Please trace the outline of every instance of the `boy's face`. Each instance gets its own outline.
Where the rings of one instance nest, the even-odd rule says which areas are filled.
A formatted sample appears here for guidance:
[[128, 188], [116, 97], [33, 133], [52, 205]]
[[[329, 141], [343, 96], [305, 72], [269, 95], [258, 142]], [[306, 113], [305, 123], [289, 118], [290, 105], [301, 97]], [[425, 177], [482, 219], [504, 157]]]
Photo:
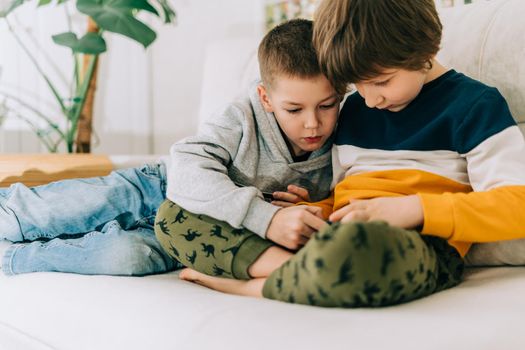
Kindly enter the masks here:
[[321, 148], [332, 133], [336, 123], [339, 110], [339, 96], [323, 74], [313, 78], [303, 78], [278, 76], [269, 89], [259, 84], [258, 91], [261, 102], [267, 112], [273, 112], [278, 123], [292, 149], [295, 157]]
[[385, 109], [393, 112], [397, 112], [402, 110], [418, 95], [421, 90], [423, 85], [429, 80], [429, 70], [412, 71], [401, 69], [385, 69], [377, 76], [372, 79], [360, 82], [355, 84], [357, 91], [365, 100], [366, 105], [371, 108]]

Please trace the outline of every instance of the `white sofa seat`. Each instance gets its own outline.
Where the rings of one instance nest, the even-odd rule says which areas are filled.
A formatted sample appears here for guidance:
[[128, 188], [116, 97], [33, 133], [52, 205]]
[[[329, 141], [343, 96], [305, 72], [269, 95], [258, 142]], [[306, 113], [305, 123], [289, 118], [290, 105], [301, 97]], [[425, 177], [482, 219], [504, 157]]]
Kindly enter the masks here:
[[178, 279], [175, 273], [141, 278], [75, 275], [52, 273], [42, 273], [0, 278], [0, 350], [147, 350], [177, 350], [208, 349], [241, 350], [297, 349], [304, 350], [337, 349], [471, 350], [520, 350], [524, 348], [523, 316], [525, 312], [525, 268], [493, 268], [467, 271], [466, 281], [457, 287], [408, 304], [378, 309], [328, 309], [288, 304], [269, 300], [225, 295]]

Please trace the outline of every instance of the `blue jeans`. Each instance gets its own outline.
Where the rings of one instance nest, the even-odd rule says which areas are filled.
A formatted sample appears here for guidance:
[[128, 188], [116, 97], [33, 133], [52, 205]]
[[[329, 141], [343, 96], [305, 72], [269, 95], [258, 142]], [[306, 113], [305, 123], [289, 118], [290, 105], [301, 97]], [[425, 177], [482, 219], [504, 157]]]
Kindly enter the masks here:
[[15, 184], [8, 188], [0, 190], [0, 238], [16, 243], [9, 247], [2, 258], [2, 269], [6, 275], [44, 271], [54, 271], [87, 274], [128, 275], [144, 275], [170, 271], [180, 267], [177, 262], [165, 253], [156, 240], [153, 227], [156, 211], [165, 198], [166, 178], [166, 169], [163, 163], [146, 165], [140, 168], [133, 168], [114, 171], [109, 176], [83, 179], [63, 180], [46, 185], [30, 188], [20, 184]]

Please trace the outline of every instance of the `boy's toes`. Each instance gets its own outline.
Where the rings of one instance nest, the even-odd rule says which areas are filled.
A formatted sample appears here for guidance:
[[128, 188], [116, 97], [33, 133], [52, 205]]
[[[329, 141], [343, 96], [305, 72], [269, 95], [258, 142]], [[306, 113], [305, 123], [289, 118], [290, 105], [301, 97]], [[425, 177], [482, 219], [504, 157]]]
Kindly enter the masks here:
[[203, 274], [199, 272], [189, 268], [182, 269], [179, 275], [179, 278], [186, 281], [195, 282], [199, 282], [201, 276], [202, 278]]

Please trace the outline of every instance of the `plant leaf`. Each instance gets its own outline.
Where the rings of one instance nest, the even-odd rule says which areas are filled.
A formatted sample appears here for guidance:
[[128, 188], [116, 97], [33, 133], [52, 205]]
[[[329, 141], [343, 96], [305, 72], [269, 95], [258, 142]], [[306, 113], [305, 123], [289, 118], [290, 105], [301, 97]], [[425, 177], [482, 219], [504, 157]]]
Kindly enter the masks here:
[[6, 5], [6, 3], [3, 4], [1, 8], [0, 6], [0, 18], [1, 18], [5, 17], [15, 9], [24, 3], [24, 0], [15, 0]]
[[120, 34], [140, 43], [147, 48], [156, 38], [156, 33], [149, 27], [142, 22], [136, 19], [133, 14], [135, 10], [140, 10], [144, 8], [137, 8], [140, 2], [142, 7], [147, 7], [145, 0], [77, 0], [77, 9], [81, 12], [91, 17], [101, 29]]
[[90, 54], [96, 55], [105, 52], [107, 48], [105, 40], [97, 33], [87, 33], [78, 41], [76, 49], [74, 51], [79, 53]]
[[66, 33], [57, 34], [52, 36], [52, 40], [58, 45], [69, 47], [69, 48], [74, 49], [74, 48], [78, 41], [78, 39], [75, 33], [70, 32], [66, 32]]
[[[53, 0], [39, 0], [37, 7], [39, 7], [47, 5], [53, 2]], [[56, 3], [56, 5], [60, 5], [64, 3], [69, 0], [57, 0]]]
[[37, 3], [37, 7], [44, 6], [49, 4], [53, 1], [51, 0], [39, 0], [38, 5]]
[[161, 7], [163, 12], [164, 23], [173, 23], [176, 17], [176, 14], [174, 10], [170, 5], [167, 0], [157, 0], [157, 1]]
[[88, 33], [79, 40], [75, 34], [71, 32], [67, 32], [62, 34], [54, 35], [52, 38], [56, 44], [70, 48], [73, 52], [77, 53], [92, 54], [94, 55], [102, 53], [106, 51], [106, 44], [103, 38], [99, 34], [95, 33]]
[[119, 8], [131, 10], [135, 9], [140, 10], [144, 10], [159, 16], [159, 15], [156, 9], [146, 0], [112, 0], [111, 3], [113, 8]]

